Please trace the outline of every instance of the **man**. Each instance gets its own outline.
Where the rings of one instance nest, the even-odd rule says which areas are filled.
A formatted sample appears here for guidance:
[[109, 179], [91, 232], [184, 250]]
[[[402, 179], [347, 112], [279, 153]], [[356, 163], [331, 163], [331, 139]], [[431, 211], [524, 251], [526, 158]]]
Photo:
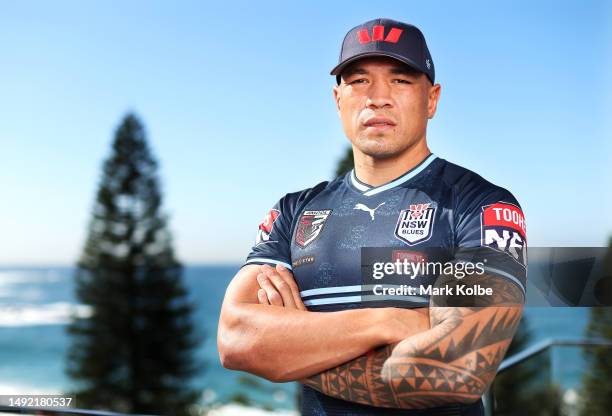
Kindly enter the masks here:
[[[246, 371], [277, 382], [297, 380], [302, 383], [302, 413], [306, 415], [335, 414], [479, 415], [484, 412], [480, 397], [490, 384], [520, 321], [526, 281], [526, 241], [524, 217], [516, 200], [508, 191], [492, 184], [472, 172], [431, 154], [426, 141], [427, 121], [435, 116], [441, 85], [436, 84], [433, 62], [422, 33], [414, 26], [387, 19], [376, 19], [351, 29], [343, 41], [339, 64], [330, 72], [338, 78], [333, 93], [344, 130], [353, 146], [355, 169], [344, 176], [280, 198], [259, 227], [257, 243], [226, 291], [219, 324], [218, 347], [224, 367]], [[494, 294], [474, 297], [470, 302], [451, 307], [437, 296], [380, 296], [362, 280], [365, 247], [384, 247], [402, 255], [415, 249], [420, 257], [430, 248], [445, 248], [455, 253], [452, 264], [479, 261], [483, 272], [464, 282], [473, 287], [485, 284]]]

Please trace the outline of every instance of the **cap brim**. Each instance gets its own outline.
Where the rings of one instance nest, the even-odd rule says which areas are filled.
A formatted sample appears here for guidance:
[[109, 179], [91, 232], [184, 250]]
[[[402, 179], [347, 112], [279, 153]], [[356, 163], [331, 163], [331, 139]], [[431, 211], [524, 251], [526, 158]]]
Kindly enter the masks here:
[[420, 72], [425, 73], [425, 71], [414, 62], [414, 61], [391, 52], [381, 51], [371, 51], [369, 52], [365, 52], [351, 57], [340, 63], [335, 67], [334, 67], [330, 73], [330, 75], [340, 75], [343, 70], [349, 65], [353, 63], [358, 60], [369, 57], [389, 57], [397, 60], [407, 65]]

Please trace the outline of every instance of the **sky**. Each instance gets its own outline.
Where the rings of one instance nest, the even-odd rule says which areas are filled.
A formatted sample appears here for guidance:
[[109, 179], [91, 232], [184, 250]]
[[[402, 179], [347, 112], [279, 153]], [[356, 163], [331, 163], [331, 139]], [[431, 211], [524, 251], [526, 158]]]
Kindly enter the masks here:
[[80, 256], [104, 161], [109, 155], [114, 131], [126, 112], [135, 112], [145, 124], [151, 149], [160, 163], [159, 173], [178, 259], [186, 263], [240, 263], [247, 255], [260, 221], [274, 203], [286, 193], [297, 191], [333, 177], [334, 167], [348, 145], [340, 125], [332, 97], [334, 78], [328, 73], [337, 62], [340, 44], [347, 30], [372, 18], [386, 17], [414, 24], [424, 31], [442, 89], [437, 115], [428, 125], [427, 140], [434, 154], [463, 166], [510, 190], [521, 203], [527, 220], [530, 246], [601, 246], [612, 236], [612, 180], [610, 170], [612, 159], [612, 6], [606, 1], [500, 1], [260, 2], [62, 1], [0, 2], [0, 265], [71, 265]]

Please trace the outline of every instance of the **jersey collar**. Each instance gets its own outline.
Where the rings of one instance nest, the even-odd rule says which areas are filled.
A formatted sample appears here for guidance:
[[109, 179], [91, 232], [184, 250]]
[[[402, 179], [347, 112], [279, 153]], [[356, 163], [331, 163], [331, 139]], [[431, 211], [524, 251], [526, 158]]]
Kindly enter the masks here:
[[416, 166], [401, 176], [385, 184], [375, 187], [370, 186], [362, 182], [356, 177], [355, 170], [351, 170], [349, 177], [351, 185], [359, 191], [365, 196], [372, 196], [396, 187], [408, 181], [426, 169], [437, 157], [432, 153]]

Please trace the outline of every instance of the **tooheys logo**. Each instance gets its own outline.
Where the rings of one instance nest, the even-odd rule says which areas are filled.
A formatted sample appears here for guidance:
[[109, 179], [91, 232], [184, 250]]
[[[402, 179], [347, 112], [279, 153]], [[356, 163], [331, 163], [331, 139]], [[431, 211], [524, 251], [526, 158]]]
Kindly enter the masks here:
[[295, 241], [298, 246], [304, 248], [318, 237], [322, 230], [325, 222], [332, 211], [331, 209], [327, 210], [304, 211], [299, 220], [295, 235]]
[[259, 226], [257, 235], [256, 240], [256, 245], [265, 242], [269, 241], [270, 235], [274, 224], [280, 213], [280, 211], [275, 209], [271, 209], [262, 222]]
[[410, 204], [409, 209], [401, 211], [395, 231], [395, 237], [410, 245], [414, 245], [425, 241], [431, 237], [433, 226], [435, 210], [437, 208], [431, 206], [431, 203], [422, 203], [418, 204]]
[[494, 248], [507, 253], [515, 260], [526, 268], [527, 252], [526, 226], [523, 213], [517, 206], [509, 203], [498, 202], [494, 204], [482, 207], [482, 245]]

